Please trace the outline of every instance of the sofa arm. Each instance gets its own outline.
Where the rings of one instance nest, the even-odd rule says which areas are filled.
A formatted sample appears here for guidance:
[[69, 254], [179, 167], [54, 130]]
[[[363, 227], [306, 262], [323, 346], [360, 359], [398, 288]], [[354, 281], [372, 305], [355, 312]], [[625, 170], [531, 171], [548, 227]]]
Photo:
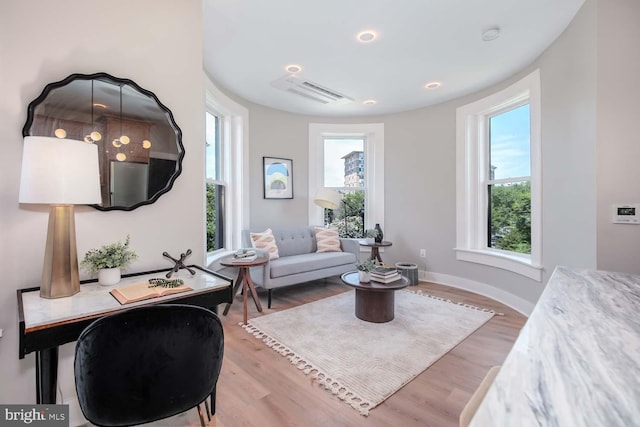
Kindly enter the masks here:
[[350, 238], [340, 238], [341, 247], [344, 252], [349, 252], [353, 253], [356, 257], [356, 259], [359, 259], [358, 255], [359, 253], [359, 247], [360, 247], [358, 239]]
[[270, 279], [270, 255], [268, 250], [259, 248], [251, 248], [255, 250], [258, 257], [263, 257], [267, 259], [267, 263], [250, 269], [250, 273], [253, 281], [257, 285], [264, 287], [268, 286]]

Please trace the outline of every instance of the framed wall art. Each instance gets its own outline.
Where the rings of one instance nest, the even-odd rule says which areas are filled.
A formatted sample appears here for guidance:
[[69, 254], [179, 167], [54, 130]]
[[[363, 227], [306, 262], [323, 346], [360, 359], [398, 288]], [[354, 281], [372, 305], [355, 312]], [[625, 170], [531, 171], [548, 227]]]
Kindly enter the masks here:
[[288, 159], [272, 157], [263, 157], [264, 199], [293, 199], [293, 183], [292, 160]]

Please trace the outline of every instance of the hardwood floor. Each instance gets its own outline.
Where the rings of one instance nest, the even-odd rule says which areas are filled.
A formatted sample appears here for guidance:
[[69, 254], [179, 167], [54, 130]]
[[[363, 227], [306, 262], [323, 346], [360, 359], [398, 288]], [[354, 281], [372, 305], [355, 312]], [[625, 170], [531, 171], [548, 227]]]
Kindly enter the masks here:
[[[243, 316], [241, 296], [237, 296], [227, 316], [221, 316], [225, 333], [225, 354], [221, 375], [218, 383], [217, 412], [210, 425], [219, 427], [268, 426], [457, 426], [460, 412], [491, 366], [502, 363], [526, 320], [524, 316], [491, 299], [453, 288], [424, 282], [413, 288], [433, 295], [490, 309], [505, 314], [496, 316], [417, 377], [364, 417], [300, 372], [285, 359], [239, 326]], [[318, 281], [274, 291], [273, 309], [266, 309], [266, 293], [259, 291], [264, 313], [258, 313], [253, 302], [249, 300], [249, 318], [288, 308], [352, 290], [336, 278]]]

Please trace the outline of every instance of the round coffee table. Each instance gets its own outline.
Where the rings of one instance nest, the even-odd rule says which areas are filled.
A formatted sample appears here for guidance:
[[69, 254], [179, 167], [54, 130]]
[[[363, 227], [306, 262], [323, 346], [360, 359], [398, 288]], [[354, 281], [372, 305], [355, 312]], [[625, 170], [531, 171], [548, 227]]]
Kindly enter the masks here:
[[394, 319], [395, 291], [407, 287], [410, 282], [404, 277], [389, 283], [381, 283], [373, 281], [366, 283], [359, 282], [359, 273], [355, 271], [344, 273], [341, 277], [342, 281], [347, 285], [356, 289], [355, 304], [355, 313], [356, 317], [364, 321], [376, 323], [383, 323], [388, 322]]

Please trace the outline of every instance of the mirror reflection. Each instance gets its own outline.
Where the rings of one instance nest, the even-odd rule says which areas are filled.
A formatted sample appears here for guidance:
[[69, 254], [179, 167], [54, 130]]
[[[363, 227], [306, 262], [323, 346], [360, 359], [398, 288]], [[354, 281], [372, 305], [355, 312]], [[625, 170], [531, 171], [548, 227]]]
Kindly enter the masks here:
[[47, 85], [40, 96], [29, 105], [27, 121], [23, 129], [23, 136], [53, 136], [84, 141], [98, 146], [100, 164], [102, 203], [93, 207], [102, 210], [131, 210], [145, 204], [153, 203], [160, 195], [169, 191], [180, 172], [184, 150], [181, 139], [181, 132], [174, 120], [171, 111], [161, 103], [153, 93], [139, 86], [131, 80], [116, 78], [104, 73], [90, 75], [74, 74], [61, 81]]

